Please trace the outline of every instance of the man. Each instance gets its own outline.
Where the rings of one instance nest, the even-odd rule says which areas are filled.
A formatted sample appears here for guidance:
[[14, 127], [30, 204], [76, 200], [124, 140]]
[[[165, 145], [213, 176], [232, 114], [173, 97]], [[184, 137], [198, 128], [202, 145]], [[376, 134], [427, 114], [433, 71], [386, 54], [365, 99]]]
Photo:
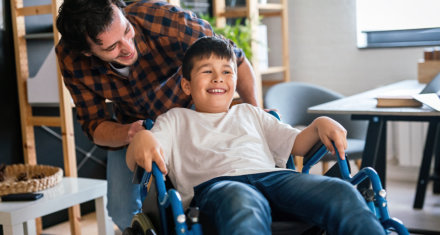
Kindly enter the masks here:
[[[143, 1], [134, 3], [125, 8], [124, 2], [120, 0], [65, 0], [60, 9], [57, 21], [57, 27], [62, 37], [56, 49], [60, 67], [65, 83], [71, 94], [77, 110], [77, 118], [86, 134], [95, 144], [117, 150], [108, 152], [107, 167], [108, 193], [108, 210], [110, 215], [121, 230], [130, 225], [132, 216], [142, 207], [139, 195], [139, 187], [131, 184], [131, 173], [125, 163], [125, 146], [130, 143], [133, 136], [142, 129], [142, 120], [149, 118], [154, 120], [157, 116], [174, 107], [188, 107], [192, 105], [191, 97], [183, 92], [180, 86], [182, 59], [187, 48], [199, 37], [214, 35], [210, 25], [197, 17], [192, 13], [164, 3], [150, 3]], [[255, 94], [255, 78], [249, 63], [240, 49], [234, 48], [238, 61], [238, 81], [237, 90], [244, 102], [257, 105]], [[106, 100], [112, 101], [114, 117], [106, 104]]]

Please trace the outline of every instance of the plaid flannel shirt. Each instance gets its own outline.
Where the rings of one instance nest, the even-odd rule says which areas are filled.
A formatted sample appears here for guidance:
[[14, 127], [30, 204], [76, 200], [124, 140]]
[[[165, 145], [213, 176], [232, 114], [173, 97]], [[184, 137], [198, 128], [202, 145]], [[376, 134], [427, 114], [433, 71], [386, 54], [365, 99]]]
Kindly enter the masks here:
[[[182, 77], [181, 66], [184, 54], [188, 47], [198, 38], [213, 35], [212, 27], [205, 21], [199, 18], [193, 13], [165, 3], [159, 3], [137, 2], [130, 5], [124, 9], [127, 18], [134, 28], [135, 32], [134, 40], [139, 55], [138, 59], [130, 68], [129, 77], [124, 77], [113, 70], [108, 63], [101, 60], [94, 56], [88, 57], [65, 46], [62, 39], [56, 48], [60, 68], [66, 85], [74, 101], [77, 111], [77, 118], [89, 138], [93, 140], [94, 129], [103, 121], [116, 121], [120, 123], [128, 123], [149, 118], [155, 120], [157, 116], [174, 107], [189, 107], [192, 103], [191, 98], [183, 93], [180, 83]], [[235, 48], [238, 65], [244, 60], [244, 54], [242, 50]], [[113, 105], [114, 118], [105, 100], [111, 100]]]

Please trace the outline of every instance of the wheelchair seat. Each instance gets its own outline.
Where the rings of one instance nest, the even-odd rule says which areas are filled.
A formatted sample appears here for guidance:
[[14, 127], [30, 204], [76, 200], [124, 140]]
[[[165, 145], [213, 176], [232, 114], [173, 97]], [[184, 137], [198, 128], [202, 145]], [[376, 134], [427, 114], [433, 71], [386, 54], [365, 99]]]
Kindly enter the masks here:
[[[124, 231], [124, 235], [141, 234], [155, 234], [151, 232], [153, 231], [147, 232], [150, 228], [154, 230], [155, 233], [160, 234], [166, 234], [174, 229], [174, 225], [170, 210], [167, 211], [166, 228], [163, 228], [159, 206], [157, 202], [158, 200], [157, 187], [154, 179], [152, 181], [147, 196], [144, 201], [142, 207], [143, 214], [138, 216], [133, 220], [132, 225], [137, 233], [130, 231]], [[325, 231], [318, 226], [298, 220], [287, 214], [279, 214], [273, 217], [273, 221], [271, 226], [272, 234], [277, 235], [297, 234], [312, 235], [322, 235]], [[201, 225], [203, 234], [217, 235], [217, 232], [212, 222], [207, 220], [203, 213], [198, 216], [199, 222]], [[166, 180], [168, 187], [172, 188], [172, 185], [168, 179]], [[338, 170], [331, 170], [328, 172], [333, 172]], [[148, 217], [148, 221], [144, 219]], [[143, 231], [145, 232], [138, 232]]]

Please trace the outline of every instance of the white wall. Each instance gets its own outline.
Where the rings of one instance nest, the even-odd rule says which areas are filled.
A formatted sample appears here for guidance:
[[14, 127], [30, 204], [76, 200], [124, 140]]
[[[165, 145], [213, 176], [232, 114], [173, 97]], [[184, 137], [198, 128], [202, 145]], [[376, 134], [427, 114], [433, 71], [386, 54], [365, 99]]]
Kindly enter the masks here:
[[[289, 45], [291, 80], [311, 83], [321, 85], [346, 95], [350, 95], [380, 86], [402, 80], [417, 78], [417, 61], [423, 57], [423, 47], [380, 49], [357, 49], [356, 44], [356, 29], [355, 0], [288, 0], [289, 23]], [[268, 29], [269, 38], [270, 62], [275, 65], [280, 65], [281, 48], [274, 45], [280, 45], [280, 27], [275, 26], [280, 23], [279, 19], [267, 19], [262, 21], [271, 25]]]
[[[289, 49], [291, 80], [305, 82], [323, 86], [346, 95], [350, 95], [402, 80], [417, 79], [417, 61], [423, 57], [423, 47], [376, 49], [357, 49], [356, 44], [356, 25], [355, 0], [288, 0], [289, 23]], [[426, 126], [419, 123], [410, 125], [399, 123], [388, 124], [389, 130], [387, 153], [388, 158], [396, 158], [401, 165], [419, 165], [424, 143], [424, 137], [426, 133]], [[276, 45], [281, 45], [281, 33], [279, 25], [281, 21], [277, 18], [263, 19], [263, 23], [268, 24], [269, 57], [270, 65], [281, 65], [281, 48]]]

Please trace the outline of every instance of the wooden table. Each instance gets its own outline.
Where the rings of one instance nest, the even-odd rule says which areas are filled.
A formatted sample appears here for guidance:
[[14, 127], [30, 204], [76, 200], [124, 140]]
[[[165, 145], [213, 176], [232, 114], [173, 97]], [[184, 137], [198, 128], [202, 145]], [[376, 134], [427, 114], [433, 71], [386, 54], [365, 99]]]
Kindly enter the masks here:
[[[414, 80], [407, 80], [396, 83], [330, 102], [308, 108], [308, 113], [325, 114], [350, 114], [353, 120], [368, 120], [369, 122], [365, 147], [362, 159], [362, 167], [371, 166], [376, 169], [382, 181], [383, 186], [385, 189], [386, 167], [386, 121], [421, 121], [429, 123], [428, 131], [420, 170], [417, 184], [416, 195], [414, 202], [413, 207], [419, 209], [423, 208], [423, 206], [428, 180], [434, 180], [434, 193], [440, 193], [440, 183], [439, 179], [440, 171], [440, 129], [439, 125], [440, 117], [440, 113], [426, 106], [418, 108], [376, 108], [376, 95], [393, 94], [417, 94], [424, 88], [425, 84], [421, 84]], [[434, 172], [431, 176], [430, 169], [433, 156], [435, 154], [435, 167]], [[367, 187], [364, 183], [361, 187]]]
[[98, 226], [98, 233], [101, 235], [110, 234], [114, 234], [113, 225], [106, 212], [106, 203], [107, 181], [103, 180], [80, 178], [75, 178], [65, 177], [58, 185], [40, 192], [44, 194], [43, 198], [34, 201], [12, 202], [0, 202], [0, 223], [3, 227], [3, 233], [9, 235], [32, 234], [36, 234], [35, 219], [42, 216], [86, 202], [91, 200], [95, 200], [96, 214]]

